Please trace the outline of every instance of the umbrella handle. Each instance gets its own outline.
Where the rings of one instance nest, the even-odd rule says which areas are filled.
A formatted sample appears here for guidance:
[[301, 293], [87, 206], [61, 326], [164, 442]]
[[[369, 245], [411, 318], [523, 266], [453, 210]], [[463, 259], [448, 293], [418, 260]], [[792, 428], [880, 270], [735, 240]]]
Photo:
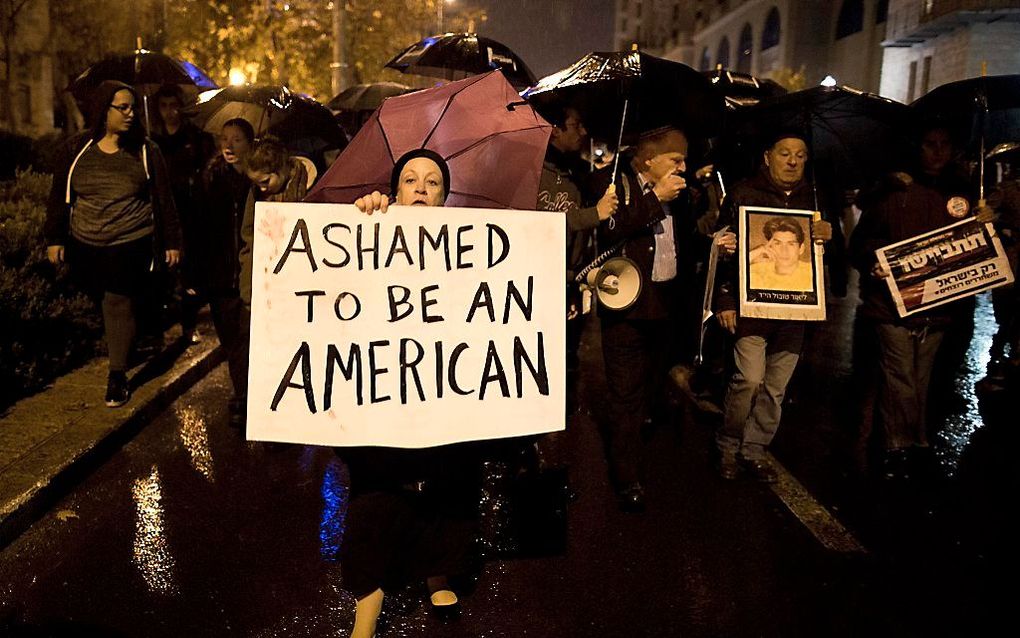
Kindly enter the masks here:
[[618, 167], [621, 147], [629, 101], [627, 97], [624, 101], [621, 123], [616, 150], [610, 184], [615, 184], [615, 180], [618, 172]]

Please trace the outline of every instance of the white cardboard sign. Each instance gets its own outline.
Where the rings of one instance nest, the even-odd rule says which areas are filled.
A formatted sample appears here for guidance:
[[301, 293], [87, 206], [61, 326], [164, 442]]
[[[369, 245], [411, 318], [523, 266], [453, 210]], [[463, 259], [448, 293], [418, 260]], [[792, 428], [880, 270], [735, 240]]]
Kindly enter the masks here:
[[364, 215], [351, 205], [260, 202], [256, 204], [247, 431], [249, 439], [337, 446], [373, 445], [412, 448], [557, 431], [565, 427], [565, 224], [563, 216], [548, 212], [442, 208], [391, 207], [386, 214]]

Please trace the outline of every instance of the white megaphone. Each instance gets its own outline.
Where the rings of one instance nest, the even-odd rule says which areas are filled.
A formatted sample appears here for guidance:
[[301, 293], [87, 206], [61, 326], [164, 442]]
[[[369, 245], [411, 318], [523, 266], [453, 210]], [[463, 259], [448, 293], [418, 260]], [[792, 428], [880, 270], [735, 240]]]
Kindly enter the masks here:
[[625, 257], [613, 257], [605, 262], [601, 267], [592, 270], [587, 274], [586, 281], [588, 286], [594, 293], [599, 303], [608, 309], [620, 311], [627, 309], [638, 299], [642, 286], [641, 276], [637, 265], [631, 260]]

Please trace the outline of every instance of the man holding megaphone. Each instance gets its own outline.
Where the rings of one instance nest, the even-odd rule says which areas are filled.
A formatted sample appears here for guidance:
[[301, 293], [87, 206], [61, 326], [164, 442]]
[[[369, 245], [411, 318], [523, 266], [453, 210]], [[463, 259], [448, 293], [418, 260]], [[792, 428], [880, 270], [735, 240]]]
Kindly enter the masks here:
[[[603, 353], [610, 401], [611, 418], [609, 452], [612, 477], [621, 509], [628, 511], [643, 511], [645, 497], [642, 482], [641, 426], [650, 417], [653, 401], [660, 396], [668, 362], [667, 358], [672, 329], [670, 320], [675, 303], [679, 237], [668, 203], [677, 200], [687, 183], [681, 175], [685, 170], [688, 144], [685, 134], [672, 126], [644, 132], [622, 163], [614, 188], [620, 203], [615, 215], [601, 222], [598, 231], [600, 243], [604, 246], [622, 245], [616, 255], [627, 260], [611, 259], [597, 273], [593, 282], [601, 303], [600, 315]], [[612, 170], [606, 169], [593, 177], [592, 199], [602, 196], [610, 185]]]

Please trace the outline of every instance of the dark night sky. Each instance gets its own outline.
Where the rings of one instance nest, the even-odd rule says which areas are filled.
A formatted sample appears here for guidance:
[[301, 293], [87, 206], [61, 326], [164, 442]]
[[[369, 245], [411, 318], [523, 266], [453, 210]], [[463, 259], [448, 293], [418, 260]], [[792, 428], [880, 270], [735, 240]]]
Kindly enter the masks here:
[[487, 9], [488, 21], [477, 28], [479, 34], [490, 37], [508, 46], [518, 54], [539, 78], [567, 66], [589, 52], [595, 50], [612, 50], [615, 0], [479, 0], [479, 4]]

